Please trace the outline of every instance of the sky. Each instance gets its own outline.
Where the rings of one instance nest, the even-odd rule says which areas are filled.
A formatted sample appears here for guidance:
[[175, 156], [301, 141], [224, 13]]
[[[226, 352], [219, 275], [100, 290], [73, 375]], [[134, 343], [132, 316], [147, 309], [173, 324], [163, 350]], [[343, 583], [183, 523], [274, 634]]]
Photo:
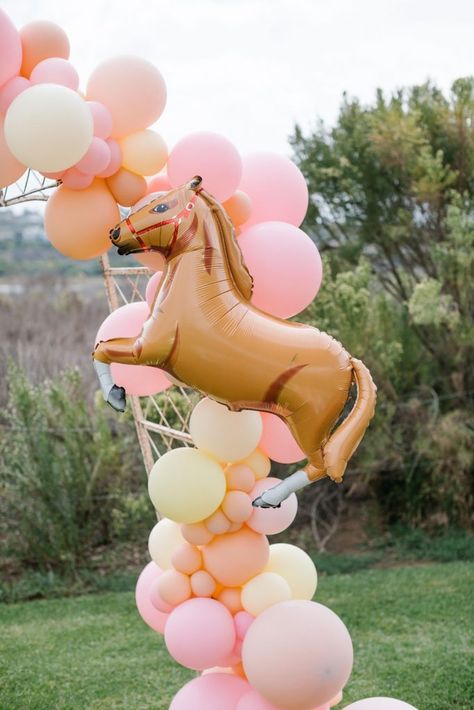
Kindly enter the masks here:
[[120, 54], [135, 54], [155, 63], [167, 81], [168, 105], [154, 128], [160, 132], [170, 148], [184, 135], [197, 130], [215, 131], [228, 137], [243, 154], [257, 150], [268, 150], [291, 156], [288, 138], [296, 121], [308, 132], [320, 117], [330, 124], [335, 122], [343, 91], [370, 103], [378, 86], [389, 92], [401, 86], [424, 82], [429, 77], [447, 92], [454, 78], [474, 73], [474, 0], [281, 0], [37, 0], [2, 0], [1, 5], [18, 27], [36, 19], [49, 19], [61, 25], [71, 39], [71, 60], [81, 76], [81, 88], [85, 88], [88, 75], [103, 59]]

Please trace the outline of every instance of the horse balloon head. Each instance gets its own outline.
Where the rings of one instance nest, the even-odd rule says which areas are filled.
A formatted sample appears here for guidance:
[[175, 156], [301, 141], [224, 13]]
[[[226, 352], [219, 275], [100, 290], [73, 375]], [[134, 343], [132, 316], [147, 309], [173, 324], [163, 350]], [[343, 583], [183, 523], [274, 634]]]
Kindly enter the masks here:
[[196, 175], [192, 180], [180, 187], [154, 199], [136, 211], [131, 213], [110, 231], [110, 238], [113, 244], [118, 250], [118, 254], [123, 255], [152, 251], [160, 252], [166, 257], [170, 255], [174, 245], [180, 235], [190, 227], [195, 217], [195, 202], [200, 191], [201, 177]]

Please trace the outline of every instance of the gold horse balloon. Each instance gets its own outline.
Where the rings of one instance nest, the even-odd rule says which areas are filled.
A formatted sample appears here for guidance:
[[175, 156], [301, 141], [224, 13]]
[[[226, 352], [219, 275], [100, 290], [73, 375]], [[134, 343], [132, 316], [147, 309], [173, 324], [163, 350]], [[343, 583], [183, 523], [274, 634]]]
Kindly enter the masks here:
[[[125, 391], [114, 384], [110, 372], [110, 363], [156, 366], [181, 382], [198, 390], [236, 412], [247, 409], [273, 413], [284, 421], [308, 459], [308, 464], [254, 501], [255, 506], [274, 507], [296, 490], [326, 475], [338, 483], [342, 480], [347, 463], [361, 440], [374, 413], [376, 389], [369, 372], [362, 362], [350, 356], [340, 343], [327, 334], [309, 326], [279, 319], [261, 311], [250, 303], [253, 283], [234, 235], [232, 225], [221, 205], [200, 187], [201, 178], [196, 177], [187, 184], [155, 199], [122, 221], [111, 232], [111, 239], [121, 255], [150, 251], [160, 252], [165, 260], [165, 269], [148, 319], [137, 337], [117, 338], [98, 343], [93, 356], [105, 399], [117, 410], [125, 409]], [[346, 418], [337, 428], [353, 382], [357, 385], [357, 400]]]

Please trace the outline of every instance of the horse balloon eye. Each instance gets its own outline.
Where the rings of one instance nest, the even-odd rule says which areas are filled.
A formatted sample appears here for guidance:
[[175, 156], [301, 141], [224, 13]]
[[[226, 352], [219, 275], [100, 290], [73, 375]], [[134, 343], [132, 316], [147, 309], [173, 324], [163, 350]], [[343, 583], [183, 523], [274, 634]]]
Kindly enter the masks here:
[[169, 205], [165, 203], [161, 203], [159, 204], [153, 208], [153, 212], [162, 213], [168, 210], [169, 209]]

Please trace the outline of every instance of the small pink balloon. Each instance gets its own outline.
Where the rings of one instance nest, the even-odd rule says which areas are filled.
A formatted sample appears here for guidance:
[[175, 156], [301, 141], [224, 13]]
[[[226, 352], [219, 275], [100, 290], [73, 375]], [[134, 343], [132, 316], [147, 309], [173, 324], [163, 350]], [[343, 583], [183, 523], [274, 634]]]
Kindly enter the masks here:
[[22, 61], [22, 49], [20, 36], [18, 31], [6, 13], [0, 8], [0, 86], [3, 86], [6, 82], [19, 73]]
[[79, 85], [79, 76], [76, 70], [68, 60], [57, 57], [52, 57], [43, 60], [37, 64], [31, 72], [30, 79], [32, 84], [36, 84], [49, 83], [63, 85], [77, 92]]
[[154, 607], [159, 611], [163, 613], [168, 614], [172, 611], [174, 607], [163, 600], [159, 593], [159, 578], [155, 579], [150, 587], [150, 600]]
[[99, 138], [106, 139], [110, 137], [113, 123], [112, 116], [110, 112], [105, 105], [97, 101], [88, 101], [87, 103], [92, 115], [94, 127], [94, 135]]
[[143, 570], [138, 579], [135, 594], [136, 604], [140, 615], [146, 624], [155, 631], [160, 633], [164, 633], [165, 626], [169, 616], [156, 609], [151, 600], [151, 593], [152, 587], [163, 572], [152, 560]]
[[84, 189], [88, 187], [92, 184], [94, 175], [88, 175], [80, 171], [76, 167], [72, 167], [67, 170], [62, 174], [61, 178], [63, 185], [68, 188], [75, 190], [80, 190]]
[[172, 186], [168, 177], [167, 173], [158, 173], [158, 174], [148, 179], [148, 185], [147, 194], [167, 192], [171, 190]]
[[99, 174], [109, 166], [112, 156], [110, 147], [105, 140], [94, 136], [88, 149], [84, 156], [78, 162], [75, 166], [80, 172], [93, 176]]
[[115, 310], [107, 316], [99, 328], [96, 336], [95, 343], [108, 340], [117, 337], [129, 337], [138, 336], [145, 321], [149, 316], [149, 310], [148, 305], [144, 302], [137, 302], [124, 305]]
[[203, 670], [208, 667], [225, 665], [221, 662], [228, 656], [235, 646], [236, 638], [235, 630], [232, 616], [223, 604], [215, 600], [207, 598], [192, 598], [177, 606], [170, 615], [166, 625], [165, 641], [169, 652], [176, 661], [186, 667], [197, 670]]
[[[276, 534], [286, 530], [296, 517], [298, 505], [296, 494], [292, 493], [286, 500], [282, 502], [280, 508], [264, 508], [258, 507], [254, 508], [251, 516], [246, 523], [250, 528], [257, 532], [267, 535]], [[280, 483], [280, 479], [268, 477], [258, 481], [250, 494], [252, 501], [270, 488]]]
[[243, 232], [239, 239], [245, 262], [254, 280], [252, 303], [261, 310], [281, 318], [288, 318], [297, 314], [309, 305], [318, 293], [322, 278], [322, 262], [316, 245], [303, 231], [292, 225], [282, 222], [266, 222], [252, 226]]
[[104, 178], [110, 177], [116, 173], [120, 169], [122, 157], [120, 147], [117, 141], [111, 139], [107, 139], [106, 142], [110, 150], [111, 157], [109, 162], [107, 166], [104, 170], [97, 174], [97, 177]]
[[194, 679], [187, 683], [172, 700], [169, 710], [234, 710], [241, 697], [251, 688], [246, 680], [229, 673], [210, 673]]
[[152, 275], [147, 284], [145, 293], [146, 301], [151, 310], [153, 303], [156, 296], [157, 290], [163, 275], [162, 271], [158, 271]]
[[18, 95], [31, 86], [31, 82], [27, 79], [21, 76], [16, 76], [6, 82], [0, 90], [0, 113], [6, 114], [9, 107], [12, 102]]
[[242, 164], [240, 156], [237, 150], [230, 141], [221, 135], [209, 132], [197, 132], [187, 136], [178, 142], [169, 155], [167, 166], [167, 171], [172, 186], [177, 187], [188, 181], [195, 175], [200, 175], [203, 179], [203, 188], [213, 195], [216, 199], [222, 202], [231, 197], [238, 186], [242, 171]]
[[250, 198], [252, 205], [252, 212], [250, 217], [243, 227], [245, 229], [257, 223], [277, 220], [299, 226], [305, 217], [308, 205], [308, 190], [305, 179], [298, 167], [290, 160], [283, 156], [267, 152], [257, 152], [244, 157], [242, 163], [242, 178], [239, 186]]
[[234, 618], [234, 622], [236, 633], [238, 639], [243, 640], [246, 634], [249, 629], [255, 618], [249, 613], [245, 611], [240, 611], [235, 614]]
[[286, 464], [298, 462], [306, 458], [305, 454], [300, 448], [294, 439], [287, 425], [277, 416], [273, 414], [265, 412], [261, 413], [263, 426], [262, 437], [258, 445], [261, 450], [271, 459], [277, 462]]

